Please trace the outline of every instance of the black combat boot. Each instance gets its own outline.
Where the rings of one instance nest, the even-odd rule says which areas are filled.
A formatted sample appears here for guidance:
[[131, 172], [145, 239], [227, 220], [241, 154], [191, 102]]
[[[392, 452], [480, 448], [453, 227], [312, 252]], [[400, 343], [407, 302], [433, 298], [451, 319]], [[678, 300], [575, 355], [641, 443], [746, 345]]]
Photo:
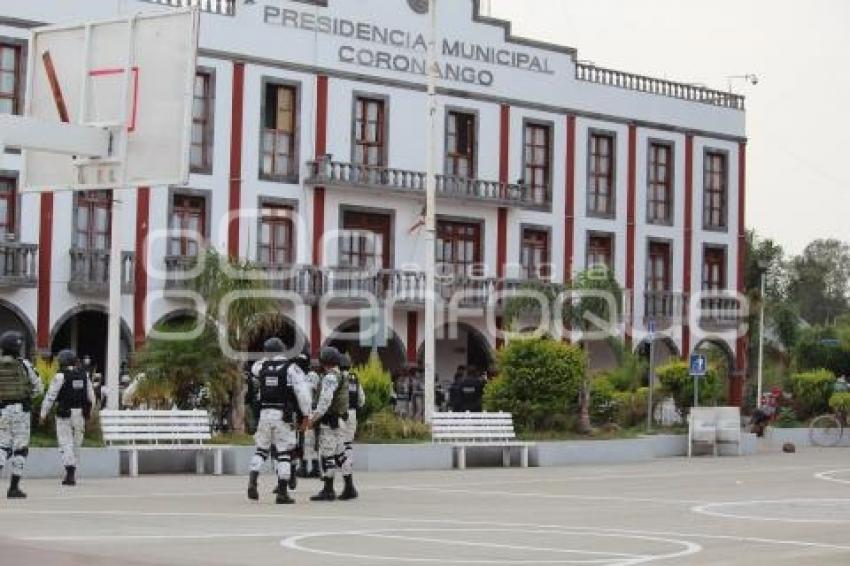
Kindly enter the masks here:
[[344, 478], [345, 485], [344, 489], [342, 493], [339, 497], [340, 500], [344, 501], [356, 499], [358, 497], [358, 493], [354, 486], [353, 479], [353, 475], [345, 475]]
[[71, 466], [66, 466], [65, 468], [66, 474], [64, 480], [60, 483], [64, 486], [76, 486], [75, 473], [77, 467]]
[[293, 463], [290, 468], [290, 477], [288, 481], [288, 487], [291, 491], [297, 489], [298, 480], [297, 469], [297, 464]]
[[333, 478], [324, 478], [324, 486], [322, 490], [317, 494], [315, 496], [311, 497], [311, 501], [326, 501], [330, 502], [336, 500], [336, 496], [333, 485], [334, 481]]
[[21, 476], [17, 475], [11, 475], [11, 481], [10, 486], [7, 492], [7, 499], [25, 499], [27, 496], [19, 487]]
[[301, 460], [296, 474], [298, 478], [308, 478], [307, 462], [306, 460]]
[[279, 480], [277, 493], [276, 500], [276, 504], [280, 505], [283, 504], [294, 504], [295, 500], [290, 497], [287, 492], [288, 488], [287, 481], [283, 480]]
[[247, 492], [248, 499], [255, 501], [259, 499], [258, 486], [258, 482], [259, 472], [251, 471], [249, 478], [249, 484]]
[[317, 479], [321, 478], [321, 471], [320, 467], [319, 460], [312, 460], [312, 469], [309, 474], [308, 477]]

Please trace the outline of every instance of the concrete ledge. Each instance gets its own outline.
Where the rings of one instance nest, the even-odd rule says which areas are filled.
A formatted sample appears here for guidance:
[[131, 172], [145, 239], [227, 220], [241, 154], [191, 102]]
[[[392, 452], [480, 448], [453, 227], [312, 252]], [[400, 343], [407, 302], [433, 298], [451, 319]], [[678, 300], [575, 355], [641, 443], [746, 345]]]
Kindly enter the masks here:
[[[797, 448], [809, 447], [812, 446], [808, 427], [802, 428], [789, 428], [767, 427], [765, 431], [765, 440], [774, 446], [780, 448], [786, 442], [791, 442], [795, 444]], [[845, 431], [845, 433], [837, 445], [843, 447], [850, 447], [850, 431]]]
[[429, 444], [375, 444], [355, 445], [355, 471], [383, 472], [400, 471], [422, 471], [449, 470], [453, 467], [451, 446], [427, 443]]
[[[81, 459], [78, 474], [81, 478], [115, 478], [120, 476], [118, 452], [102, 448], [83, 448], [81, 452]], [[25, 476], [29, 478], [40, 479], [60, 478], [64, 473], [57, 448], [31, 448], [27, 460]], [[8, 476], [8, 466], [3, 473], [4, 477]]]
[[648, 461], [654, 458], [654, 442], [649, 437], [631, 440], [618, 440], [547, 442], [541, 442], [531, 449], [530, 462], [532, 466], [548, 467], [553, 466], [564, 466], [582, 464], [609, 464]]

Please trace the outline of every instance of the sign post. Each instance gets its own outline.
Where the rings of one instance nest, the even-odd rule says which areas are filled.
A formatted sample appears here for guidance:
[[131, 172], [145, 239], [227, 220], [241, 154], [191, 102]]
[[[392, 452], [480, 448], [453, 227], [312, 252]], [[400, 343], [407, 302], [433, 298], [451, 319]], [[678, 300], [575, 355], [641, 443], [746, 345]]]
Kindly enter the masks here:
[[707, 371], [707, 360], [705, 354], [692, 354], [690, 358], [690, 374], [694, 380], [694, 401], [693, 406], [698, 407], [698, 399], [699, 379], [705, 376]]
[[654, 319], [650, 319], [648, 323], [649, 358], [648, 393], [648, 405], [646, 431], [651, 433], [653, 421], [653, 391], [655, 379], [654, 354], [655, 328], [655, 323]]

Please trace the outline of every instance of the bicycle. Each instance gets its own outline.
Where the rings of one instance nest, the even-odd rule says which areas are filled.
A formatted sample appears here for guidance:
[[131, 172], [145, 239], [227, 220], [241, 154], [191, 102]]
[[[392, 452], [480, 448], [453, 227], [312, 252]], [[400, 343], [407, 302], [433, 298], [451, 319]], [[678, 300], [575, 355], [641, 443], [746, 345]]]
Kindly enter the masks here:
[[844, 431], [847, 426], [847, 414], [841, 411], [836, 411], [836, 413], [830, 413], [818, 416], [811, 421], [809, 428], [809, 435], [812, 442], [815, 446], [824, 447], [833, 447], [837, 445], [843, 437]]

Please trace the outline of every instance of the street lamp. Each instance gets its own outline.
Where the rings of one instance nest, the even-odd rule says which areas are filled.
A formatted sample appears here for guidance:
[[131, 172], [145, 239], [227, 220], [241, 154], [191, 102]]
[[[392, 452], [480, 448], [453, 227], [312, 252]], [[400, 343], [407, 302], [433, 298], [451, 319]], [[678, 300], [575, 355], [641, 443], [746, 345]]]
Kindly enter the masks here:
[[757, 375], [757, 393], [756, 406], [760, 408], [762, 403], [763, 372], [764, 350], [765, 316], [766, 275], [770, 265], [770, 262], [763, 260], [759, 260], [758, 265], [760, 276], [760, 297], [761, 301], [760, 310], [759, 335], [759, 345]]

